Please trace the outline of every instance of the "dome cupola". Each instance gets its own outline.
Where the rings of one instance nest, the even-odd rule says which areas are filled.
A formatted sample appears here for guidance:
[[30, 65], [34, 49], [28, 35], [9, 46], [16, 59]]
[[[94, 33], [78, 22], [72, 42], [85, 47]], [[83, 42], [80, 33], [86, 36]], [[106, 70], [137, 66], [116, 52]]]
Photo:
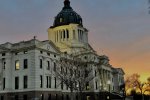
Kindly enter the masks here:
[[69, 0], [65, 0], [64, 3], [64, 7], [62, 9], [55, 18], [54, 23], [52, 27], [52, 28], [55, 27], [64, 25], [68, 25], [72, 23], [73, 24], [77, 24], [81, 26], [83, 26], [82, 21], [82, 20], [81, 16], [76, 13], [72, 8], [70, 5], [70, 1]]

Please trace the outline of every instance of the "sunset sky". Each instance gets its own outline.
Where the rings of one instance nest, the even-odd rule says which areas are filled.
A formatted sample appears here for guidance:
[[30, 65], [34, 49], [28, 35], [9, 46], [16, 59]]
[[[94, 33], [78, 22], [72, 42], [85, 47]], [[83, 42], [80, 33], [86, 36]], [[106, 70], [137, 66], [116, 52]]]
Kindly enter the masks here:
[[[104, 54], [110, 57], [110, 63], [115, 67], [122, 67], [125, 71], [126, 75], [129, 75], [133, 73], [139, 73], [143, 77], [150, 76], [150, 14], [148, 14], [150, 4], [148, 4], [148, 0], [70, 0], [72, 8], [79, 14], [80, 14], [83, 19], [84, 28], [85, 26], [89, 31], [89, 41], [92, 46], [97, 52], [99, 54]], [[52, 26], [54, 18], [63, 7], [63, 0], [0, 0], [0, 44], [7, 42], [17, 42], [25, 40], [30, 40], [35, 35], [38, 39], [43, 40], [48, 39], [47, 30], [48, 27]]]

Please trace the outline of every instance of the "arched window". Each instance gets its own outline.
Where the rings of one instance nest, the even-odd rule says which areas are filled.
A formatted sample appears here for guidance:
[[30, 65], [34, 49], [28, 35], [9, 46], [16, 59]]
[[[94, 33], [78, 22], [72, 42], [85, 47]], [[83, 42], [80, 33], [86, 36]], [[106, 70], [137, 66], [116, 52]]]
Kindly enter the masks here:
[[69, 33], [68, 28], [66, 31], [67, 35], [67, 40], [69, 37]]

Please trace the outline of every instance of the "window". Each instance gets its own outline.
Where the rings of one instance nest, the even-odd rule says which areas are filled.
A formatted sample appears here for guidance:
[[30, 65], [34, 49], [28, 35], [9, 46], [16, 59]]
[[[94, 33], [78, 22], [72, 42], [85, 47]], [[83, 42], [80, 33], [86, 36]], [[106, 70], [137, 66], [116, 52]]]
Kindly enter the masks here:
[[60, 22], [64, 21], [63, 20], [63, 18], [60, 18]]
[[69, 37], [69, 32], [70, 31], [66, 30], [67, 34], [67, 40]]
[[63, 91], [63, 78], [61, 81], [61, 88]]
[[47, 70], [50, 70], [50, 61], [47, 61]]
[[4, 70], [6, 66], [6, 62], [3, 62], [3, 68]]
[[97, 76], [97, 71], [95, 69], [95, 76]]
[[15, 55], [18, 55], [18, 52], [16, 52]]
[[28, 60], [26, 59], [24, 59], [24, 69], [27, 69], [28, 67]]
[[20, 69], [20, 65], [19, 60], [16, 60], [15, 63], [15, 70], [19, 70]]
[[61, 65], [60, 71], [62, 75], [63, 72], [63, 67]]
[[43, 86], [43, 78], [41, 74], [40, 76], [40, 88], [44, 87]]
[[68, 72], [68, 70], [66, 66], [66, 75]]
[[56, 71], [56, 63], [54, 61], [54, 71]]
[[48, 100], [51, 100], [51, 94], [48, 94]]
[[51, 77], [49, 75], [49, 88], [51, 88]]
[[63, 30], [63, 37], [65, 40], [66, 35], [65, 37], [65, 30]]
[[19, 77], [15, 77], [15, 89], [19, 89]]
[[40, 59], [40, 67], [42, 70], [42, 59]]
[[46, 87], [48, 88], [49, 78], [49, 76], [46, 76], [47, 83]]
[[15, 100], [19, 100], [18, 95], [15, 95]]
[[96, 80], [95, 84], [96, 86], [96, 91], [98, 89], [97, 82]]
[[2, 56], [5, 56], [7, 54], [3, 53], [2, 52]]
[[78, 100], [78, 95], [76, 95], [76, 100]]
[[47, 83], [46, 86], [47, 88], [51, 88], [51, 77], [50, 76], [46, 76]]
[[75, 32], [75, 30], [73, 30], [73, 39], [76, 39]]
[[55, 86], [54, 86], [56, 89], [56, 80], [57, 82], [56, 78], [57, 77], [54, 78], [55, 82]]
[[67, 84], [66, 85], [66, 90], [68, 90], [68, 84], [67, 86], [68, 82], [68, 79], [66, 82]]
[[43, 54], [43, 51], [40, 51], [41, 54]]
[[4, 95], [3, 97], [2, 95], [0, 100], [4, 100]]
[[64, 95], [62, 93], [62, 100], [64, 100]]
[[89, 84], [89, 82], [87, 82], [86, 85], [86, 90], [89, 90], [90, 89]]
[[56, 57], [56, 55], [53, 56]]
[[55, 94], [55, 100], [57, 100], [58, 96], [59, 95]]
[[67, 100], [69, 100], [69, 95], [67, 95]]
[[2, 60], [2, 65], [4, 70], [6, 66], [6, 61], [4, 57]]
[[28, 77], [26, 76], [24, 76], [24, 89], [28, 87]]
[[6, 85], [5, 79], [4, 77], [3, 80], [3, 91], [5, 88], [5, 83]]
[[27, 95], [23, 95], [23, 100], [28, 100]]
[[50, 53], [47, 53], [48, 56], [50, 56]]

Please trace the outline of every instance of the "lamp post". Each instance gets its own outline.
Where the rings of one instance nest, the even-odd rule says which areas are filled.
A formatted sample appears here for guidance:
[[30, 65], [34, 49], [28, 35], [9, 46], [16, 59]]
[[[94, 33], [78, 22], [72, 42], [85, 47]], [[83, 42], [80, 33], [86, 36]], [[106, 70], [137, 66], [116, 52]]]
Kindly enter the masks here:
[[107, 83], [109, 87], [109, 93], [110, 91], [110, 86], [111, 82], [112, 81], [108, 80]]
[[79, 100], [79, 95], [80, 89], [79, 88], [79, 84], [76, 85], [77, 91], [77, 96], [76, 100], [78, 98]]
[[110, 100], [110, 87], [111, 81], [109, 80], [108, 79], [107, 83], [109, 87], [109, 95], [107, 96], [107, 100]]

